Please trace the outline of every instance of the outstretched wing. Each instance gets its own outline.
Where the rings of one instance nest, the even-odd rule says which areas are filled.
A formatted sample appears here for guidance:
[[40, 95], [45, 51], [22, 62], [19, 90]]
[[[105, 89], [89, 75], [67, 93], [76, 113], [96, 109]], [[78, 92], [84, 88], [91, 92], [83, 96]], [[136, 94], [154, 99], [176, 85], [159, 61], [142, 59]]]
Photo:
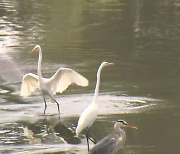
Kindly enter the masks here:
[[53, 93], [54, 94], [60, 92], [58, 93], [62, 93], [62, 92], [67, 89], [70, 84], [74, 83], [79, 86], [84, 86], [82, 87], [88, 86], [88, 80], [84, 77], [75, 71], [69, 68], [60, 68], [50, 79], [48, 83], [47, 83], [48, 85], [51, 89]]
[[38, 76], [34, 74], [30, 73], [29, 73], [25, 75], [24, 74], [22, 82], [20, 95], [23, 96], [28, 96], [32, 94], [36, 89], [39, 89], [38, 78]]

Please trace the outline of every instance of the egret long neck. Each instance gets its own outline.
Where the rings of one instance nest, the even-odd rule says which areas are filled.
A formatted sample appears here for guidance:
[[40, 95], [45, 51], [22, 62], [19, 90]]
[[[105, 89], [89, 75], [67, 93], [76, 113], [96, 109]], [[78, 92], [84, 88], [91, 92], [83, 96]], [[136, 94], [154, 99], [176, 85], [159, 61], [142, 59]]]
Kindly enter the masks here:
[[103, 67], [102, 65], [101, 65], [98, 70], [97, 75], [96, 87], [95, 88], [95, 93], [93, 101], [96, 102], [97, 102], [98, 95], [99, 91], [100, 79], [101, 71]]
[[40, 46], [38, 49], [39, 50], [39, 54], [38, 67], [37, 74], [38, 72], [38, 77], [41, 78], [42, 78], [41, 72], [41, 68], [42, 58], [42, 51]]

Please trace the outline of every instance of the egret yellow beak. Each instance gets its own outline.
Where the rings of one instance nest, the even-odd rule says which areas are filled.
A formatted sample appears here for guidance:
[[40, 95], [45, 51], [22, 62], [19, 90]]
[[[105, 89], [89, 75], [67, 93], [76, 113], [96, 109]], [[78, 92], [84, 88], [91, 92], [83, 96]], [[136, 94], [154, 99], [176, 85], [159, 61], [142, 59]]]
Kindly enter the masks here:
[[108, 64], [110, 65], [114, 65], [114, 63], [109, 62]]
[[30, 51], [27, 52], [30, 53], [31, 53], [31, 54], [36, 52], [37, 50], [36, 51], [37, 48], [36, 47], [34, 48]]

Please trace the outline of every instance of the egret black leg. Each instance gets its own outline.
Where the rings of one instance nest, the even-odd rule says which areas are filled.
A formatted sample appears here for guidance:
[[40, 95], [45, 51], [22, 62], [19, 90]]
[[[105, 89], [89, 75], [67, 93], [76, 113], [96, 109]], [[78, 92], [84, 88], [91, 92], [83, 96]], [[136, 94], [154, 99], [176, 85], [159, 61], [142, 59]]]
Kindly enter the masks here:
[[60, 113], [60, 108], [59, 103], [55, 100], [57, 99], [54, 99], [51, 95], [50, 98], [57, 104], [59, 115]]
[[45, 101], [45, 96], [43, 94], [44, 104], [45, 102], [44, 114], [45, 114], [47, 106], [46, 99]]
[[94, 139], [90, 138], [90, 128], [88, 128], [88, 139], [95, 144], [97, 143]]
[[60, 107], [58, 102], [53, 98], [53, 99], [56, 103], [58, 108], [59, 115], [60, 113]]
[[88, 151], [89, 152], [90, 151], [89, 144], [89, 127], [86, 134], [87, 141]]
[[95, 145], [96, 143], [96, 141], [95, 141], [89, 137], [89, 140], [93, 142]]
[[60, 113], [60, 107], [58, 102], [54, 99], [55, 103], [56, 102], [58, 109], [59, 115]]

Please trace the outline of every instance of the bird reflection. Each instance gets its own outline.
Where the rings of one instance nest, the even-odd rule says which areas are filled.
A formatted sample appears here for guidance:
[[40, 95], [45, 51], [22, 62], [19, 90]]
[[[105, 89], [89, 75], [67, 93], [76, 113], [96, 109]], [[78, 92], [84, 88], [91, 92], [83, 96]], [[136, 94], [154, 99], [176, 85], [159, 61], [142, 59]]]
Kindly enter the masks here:
[[[34, 144], [49, 143], [67, 143], [63, 137], [62, 137], [58, 135], [62, 133], [56, 133], [54, 130], [54, 129], [60, 122], [58, 117], [52, 116], [54, 117], [49, 116], [45, 116], [45, 118], [43, 119], [41, 119], [34, 124], [30, 124], [30, 125], [26, 123], [26, 126], [23, 127], [24, 135], [25, 136], [27, 137], [30, 144]], [[41, 132], [39, 133], [37, 133], [37, 128], [38, 130], [39, 128]], [[68, 129], [64, 124], [60, 124], [64, 126], [64, 128]], [[36, 133], [34, 133], [35, 131]], [[31, 128], [33, 129], [30, 129]]]
[[24, 133], [24, 137], [25, 136], [27, 137], [30, 144], [34, 144], [49, 143], [68, 143], [64, 140], [65, 139], [61, 137], [56, 135], [56, 134], [53, 129], [51, 129], [40, 134], [38, 134], [32, 133], [34, 132], [27, 127], [24, 127], [23, 129]]
[[27, 137], [30, 144], [41, 144], [41, 139], [36, 137], [34, 137], [34, 133], [29, 129], [27, 128], [29, 127], [24, 127], [23, 129], [24, 133], [24, 137], [25, 135]]
[[53, 143], [51, 142], [56, 143], [68, 143], [64, 140], [65, 139], [61, 137], [56, 135], [56, 134], [53, 127], [51, 126], [49, 127], [48, 127], [46, 131], [42, 133], [42, 142], [45, 143]]

